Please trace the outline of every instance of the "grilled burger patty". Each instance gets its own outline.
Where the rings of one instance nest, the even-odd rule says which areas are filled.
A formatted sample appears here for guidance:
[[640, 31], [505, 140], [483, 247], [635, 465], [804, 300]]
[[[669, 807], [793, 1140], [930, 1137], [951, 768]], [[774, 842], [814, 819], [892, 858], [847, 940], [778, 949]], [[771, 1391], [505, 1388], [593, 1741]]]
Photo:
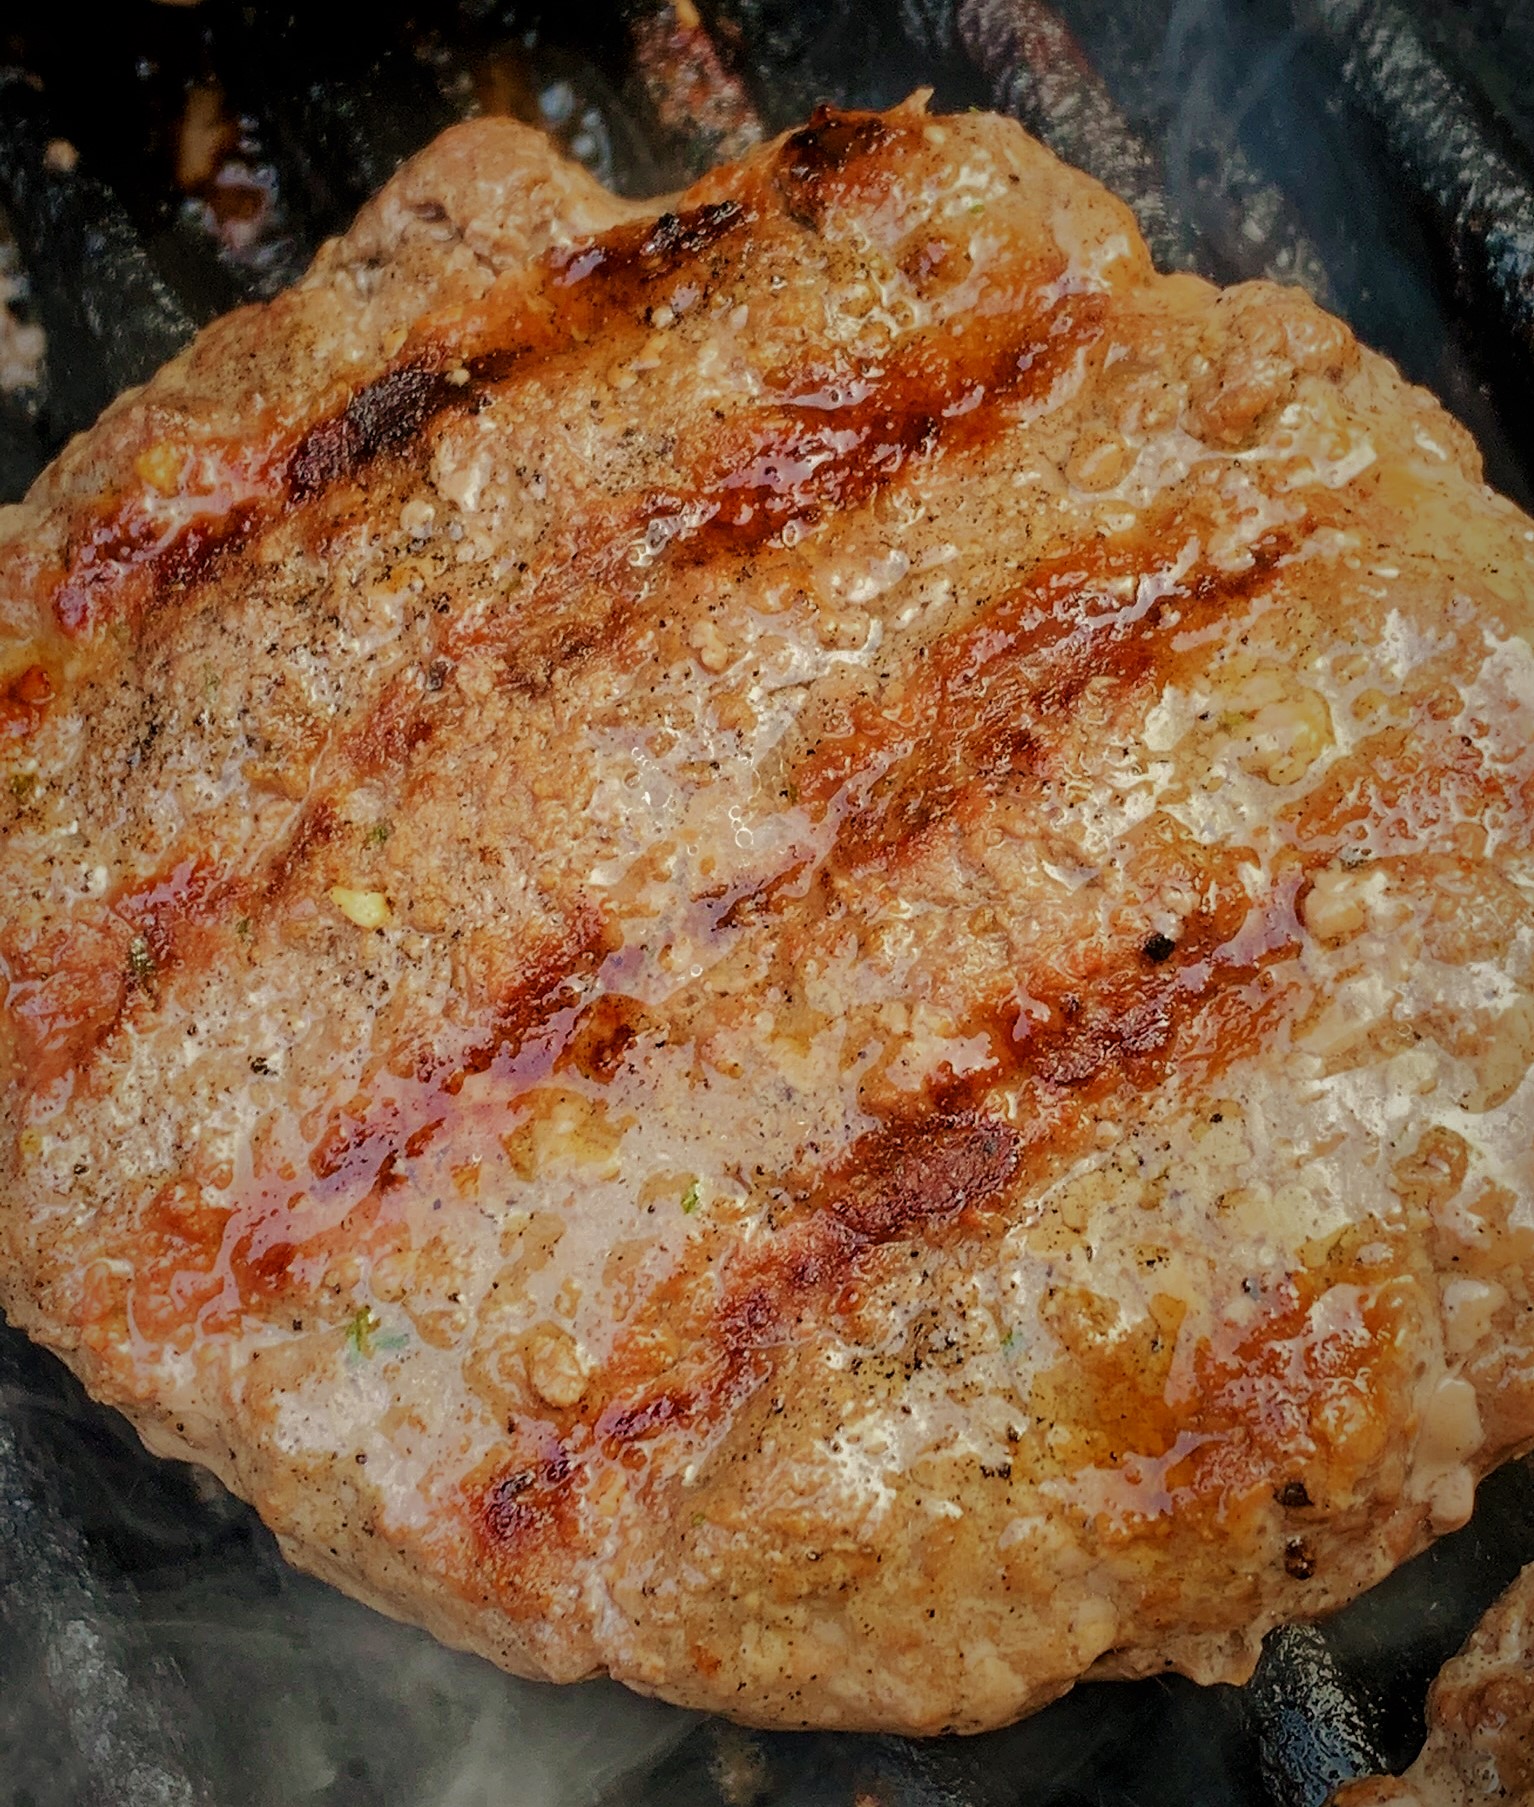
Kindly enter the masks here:
[[456, 127], [401, 172], [293, 292], [226, 318], [68, 450], [0, 525], [1, 1300], [162, 1451], [202, 1461], [259, 1508], [297, 1564], [524, 1675], [616, 1677], [757, 1723], [932, 1730], [998, 1725], [1091, 1675], [1246, 1676], [1265, 1627], [1342, 1602], [1470, 1512], [1476, 1477], [1534, 1437], [1534, 852], [1534, 528], [1486, 487], [1463, 429], [1297, 291], [1156, 276], [1126, 208], [999, 118], [928, 118], [919, 99], [885, 115], [829, 111], [663, 205], [616, 201], [529, 130], [499, 119]]

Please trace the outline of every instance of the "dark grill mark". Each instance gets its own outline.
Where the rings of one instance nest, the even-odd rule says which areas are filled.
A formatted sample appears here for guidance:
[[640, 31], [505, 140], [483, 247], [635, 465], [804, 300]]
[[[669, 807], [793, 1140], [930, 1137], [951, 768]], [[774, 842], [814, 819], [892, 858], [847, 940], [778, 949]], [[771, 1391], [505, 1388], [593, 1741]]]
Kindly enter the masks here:
[[125, 573], [140, 567], [152, 568], [158, 556], [165, 556], [160, 535], [143, 515], [126, 510], [86, 523], [82, 531], [71, 536], [68, 571], [52, 598], [55, 616], [66, 633], [74, 635], [86, 632], [100, 613], [99, 599], [110, 595]]
[[509, 1090], [532, 1086], [552, 1072], [579, 1018], [579, 981], [595, 971], [612, 941], [611, 929], [596, 912], [587, 912], [562, 935], [552, 935], [530, 953], [514, 987], [471, 1030], [452, 1038], [437, 1027], [435, 1039], [422, 1048], [408, 1077], [379, 1077], [373, 1090], [332, 1115], [313, 1141], [308, 1157], [311, 1196], [336, 1208], [352, 1208], [375, 1192], [405, 1181], [404, 1163], [421, 1156], [452, 1117], [452, 1104], [470, 1077], [499, 1067]]
[[[545, 1535], [552, 1514], [561, 1512], [566, 1528], [591, 1461], [622, 1460], [647, 1440], [670, 1433], [702, 1437], [726, 1420], [770, 1373], [774, 1350], [787, 1345], [803, 1320], [839, 1303], [845, 1282], [863, 1251], [900, 1238], [932, 1236], [935, 1226], [968, 1212], [999, 1208], [1022, 1163], [1022, 1137], [1008, 1125], [980, 1114], [940, 1112], [884, 1126], [861, 1137], [801, 1201], [802, 1210], [740, 1275], [727, 1277], [725, 1294], [705, 1321], [679, 1329], [689, 1353], [684, 1371], [651, 1390], [625, 1394], [621, 1373], [625, 1355], [620, 1344], [605, 1404], [595, 1405], [588, 1452], [578, 1463], [567, 1460], [556, 1485], [543, 1486], [535, 1497], [536, 1511], [517, 1507], [535, 1483], [526, 1468], [514, 1471], [492, 1485], [474, 1517], [481, 1536], [510, 1588], [528, 1541]], [[564, 1448], [586, 1447], [587, 1430], [580, 1424], [564, 1437]]]
[[189, 588], [203, 580], [221, 559], [243, 548], [262, 524], [262, 512], [257, 504], [247, 501], [222, 514], [189, 524], [167, 548], [157, 568], [158, 581]]
[[684, 558], [694, 563], [720, 552], [743, 553], [782, 537], [787, 528], [808, 529], [828, 514], [857, 508], [896, 483], [911, 464], [940, 452], [957, 452], [985, 441], [1000, 429], [1004, 409], [1045, 391], [1101, 328], [1098, 299], [1075, 297], [1044, 319], [1005, 318], [968, 323], [901, 349], [876, 375], [853, 369], [829, 373], [816, 369], [785, 380], [781, 398], [747, 419], [715, 455], [717, 474], [701, 481], [691, 500], [678, 502], [677, 513], [701, 502], [707, 514], [701, 526], [682, 540]]
[[72, 546], [69, 571], [53, 597], [54, 614], [63, 630], [74, 637], [85, 634], [105, 614], [107, 603], [117, 596], [126, 578], [135, 579], [137, 592], [158, 586], [189, 587], [202, 580], [222, 557], [245, 546], [268, 512], [258, 503], [246, 501], [194, 519], [167, 539], [166, 530], [131, 503], [119, 513], [108, 513], [85, 526], [82, 539]]
[[582, 987], [599, 973], [605, 958], [619, 946], [622, 935], [602, 913], [587, 904], [530, 950], [515, 985], [493, 1001], [488, 1029], [473, 1034], [467, 1046], [450, 1058], [434, 1051], [417, 1068], [420, 1079], [456, 1093], [468, 1075], [513, 1063], [522, 1074], [531, 1060], [539, 1076], [553, 1068], [580, 1020]]
[[442, 408], [461, 394], [442, 371], [416, 361], [389, 371], [360, 389], [337, 415], [310, 428], [296, 446], [287, 466], [287, 491], [294, 502], [308, 501], [326, 488], [352, 476], [378, 456], [407, 446]]
[[269, 906], [277, 902], [293, 889], [299, 876], [308, 869], [317, 853], [335, 839], [339, 825], [333, 806], [324, 799], [319, 799], [305, 809], [287, 842], [268, 870], [264, 886], [264, 899]]
[[[488, 1486], [474, 1512], [480, 1534], [492, 1550], [516, 1549], [525, 1560], [541, 1548], [551, 1556], [573, 1533], [576, 1502], [574, 1482], [580, 1477], [568, 1453], [550, 1436], [546, 1447], [530, 1460], [522, 1459]], [[553, 1579], [524, 1574], [506, 1578], [532, 1598], [536, 1597], [536, 1579]]]
[[738, 200], [727, 200], [660, 215], [655, 221], [617, 228], [588, 243], [556, 254], [551, 261], [556, 289], [579, 288], [579, 298], [588, 312], [636, 304], [655, 286], [691, 268], [728, 237], [748, 225], [752, 216]]
[[1003, 1122], [973, 1113], [940, 1114], [891, 1123], [860, 1138], [818, 1191], [816, 1205], [830, 1211], [864, 1243], [883, 1243], [924, 1229], [929, 1223], [995, 1202], [1020, 1167], [1021, 1137]]
[[241, 893], [239, 884], [203, 861], [185, 859], [131, 890], [120, 891], [109, 903], [77, 914], [68, 927], [29, 945], [10, 938], [0, 950], [0, 962], [12, 975], [3, 1005], [21, 1033], [28, 1083], [37, 1092], [62, 1072], [84, 1070], [109, 1044], [131, 1009], [156, 1007], [166, 975], [195, 956], [200, 935], [229, 913]]
[[845, 111], [823, 104], [815, 109], [808, 124], [788, 136], [779, 152], [775, 180], [790, 218], [817, 232], [831, 207], [849, 193], [857, 166], [897, 138], [897, 129], [879, 114]]
[[[851, 875], [872, 864], [892, 865], [915, 845], [929, 826], [962, 814], [966, 803], [1011, 787], [1022, 774], [1040, 778], [1052, 763], [1053, 723], [1066, 719], [1089, 681], [1125, 690], [1160, 673], [1169, 654], [1168, 639], [1217, 617], [1264, 588], [1292, 540], [1277, 534], [1253, 549], [1253, 565], [1236, 575], [1201, 568], [1179, 582], [1166, 571], [1143, 571], [1143, 545], [1174, 546], [1185, 543], [1197, 524], [1174, 517], [1146, 525], [1128, 546], [1074, 551], [982, 610], [964, 629], [937, 644], [898, 702], [882, 694], [854, 706], [850, 732], [821, 744], [792, 776], [801, 800], [826, 808], [841, 794], [855, 802], [833, 850], [835, 866]], [[1109, 580], [1122, 574], [1140, 578], [1138, 594], [1128, 603], [1111, 593]]]
[[591, 1081], [608, 1084], [621, 1069], [648, 1024], [650, 1013], [639, 1000], [618, 992], [608, 992], [592, 1001], [581, 1013], [557, 1065], [569, 1066]]
[[641, 1441], [663, 1429], [689, 1423], [695, 1413], [695, 1401], [674, 1392], [661, 1392], [635, 1405], [621, 1407], [604, 1414], [597, 1426], [598, 1436], [608, 1445], [619, 1445]]
[[1031, 1008], [1010, 997], [991, 1009], [971, 1027], [988, 1033], [995, 1065], [976, 1085], [1023, 1078], [1058, 1091], [1081, 1091], [1090, 1096], [1126, 1084], [1142, 1090], [1158, 1083], [1174, 1054], [1192, 1066], [1201, 1025], [1207, 1033], [1206, 1060], [1228, 1063], [1256, 1033], [1261, 1018], [1277, 999], [1254, 982], [1267, 967], [1294, 955], [1304, 935], [1295, 910], [1304, 872], [1297, 866], [1278, 879], [1271, 897], [1254, 906], [1237, 879], [1214, 870], [1205, 874], [1206, 904], [1185, 924], [1176, 967], [1164, 965], [1149, 976], [1132, 946], [1106, 958], [1088, 993], [1066, 992], [1048, 973], [1025, 975]]
[[213, 921], [226, 912], [232, 888], [224, 876], [202, 862], [190, 859], [179, 862], [165, 877], [117, 901], [115, 912], [132, 926], [136, 940], [141, 941], [156, 974], [161, 974], [177, 959], [183, 934], [189, 927]]
[[[131, 498], [84, 520], [71, 545], [66, 573], [52, 596], [55, 617], [69, 635], [86, 635], [112, 604], [130, 610], [144, 606], [160, 585], [199, 582], [287, 509], [313, 502], [334, 486], [356, 477], [378, 459], [408, 451], [441, 414], [481, 406], [486, 392], [533, 362], [578, 348], [593, 332], [612, 329], [614, 309], [642, 310], [653, 289], [707, 258], [754, 216], [734, 200], [705, 205], [603, 235], [578, 251], [553, 254], [544, 261], [545, 284], [562, 292], [555, 317], [545, 321], [536, 305], [514, 319], [481, 323], [480, 334], [511, 334], [508, 342], [449, 345], [382, 372], [359, 388], [336, 414], [310, 425], [290, 446], [252, 447], [248, 462], [264, 468], [266, 496], [217, 509], [170, 535]], [[700, 295], [718, 271], [700, 279]]]

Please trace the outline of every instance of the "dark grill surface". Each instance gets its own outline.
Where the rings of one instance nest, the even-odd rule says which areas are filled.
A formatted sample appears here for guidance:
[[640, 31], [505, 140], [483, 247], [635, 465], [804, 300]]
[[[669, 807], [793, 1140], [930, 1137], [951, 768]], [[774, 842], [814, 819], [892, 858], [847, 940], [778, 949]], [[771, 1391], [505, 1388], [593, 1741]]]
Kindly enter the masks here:
[[[100, 9], [32, 5], [19, 25], [0, 17], [0, 301], [47, 336], [34, 381], [0, 320], [0, 502], [15, 499], [60, 444], [218, 312], [284, 285], [404, 158], [455, 117], [492, 110], [535, 120], [621, 192], [658, 193], [805, 115], [818, 100], [881, 106], [929, 84], [939, 108], [998, 105], [1131, 200], [1160, 262], [1229, 281], [1262, 274], [1302, 283], [1449, 405], [1481, 440], [1491, 480], [1528, 507], [1534, 487], [1534, 8], [1473, 0], [634, 0], [628, 4], [250, 5], [121, 0]], [[116, 1416], [93, 1406], [55, 1363], [0, 1326], [0, 1807], [491, 1807], [1215, 1807], [1317, 1807], [1341, 1778], [1408, 1762], [1421, 1742], [1426, 1683], [1534, 1548], [1534, 1466], [1517, 1463], [1485, 1483], [1474, 1522], [1326, 1624], [1275, 1632], [1249, 1689], [1200, 1689], [1178, 1680], [1086, 1686], [1020, 1727], [961, 1742], [746, 1732], [636, 1700], [608, 1684], [558, 1691], [510, 1681], [287, 1570], [255, 1517], [191, 1471], [148, 1458]]]

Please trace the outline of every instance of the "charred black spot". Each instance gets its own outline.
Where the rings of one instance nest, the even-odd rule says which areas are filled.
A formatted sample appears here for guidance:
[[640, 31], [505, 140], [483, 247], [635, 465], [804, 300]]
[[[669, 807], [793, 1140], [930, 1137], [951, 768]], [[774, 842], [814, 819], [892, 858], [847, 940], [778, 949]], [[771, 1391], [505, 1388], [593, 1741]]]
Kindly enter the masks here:
[[291, 458], [288, 477], [290, 494], [301, 501], [352, 475], [383, 452], [401, 449], [417, 436], [430, 418], [459, 393], [442, 372], [417, 362], [390, 371], [361, 388], [339, 414], [317, 424], [302, 437]]
[[480, 400], [479, 390], [508, 380], [519, 365], [531, 355], [534, 348], [526, 343], [490, 348], [465, 360], [465, 366], [476, 391], [472, 404], [477, 406]]
[[554, 266], [556, 283], [563, 287], [579, 286], [583, 297], [595, 303], [636, 302], [647, 287], [683, 271], [748, 222], [751, 216], [739, 201], [727, 200], [663, 214], [651, 224], [618, 228], [559, 257]]
[[639, 1036], [647, 1025], [650, 1015], [640, 1001], [620, 993], [608, 993], [597, 998], [583, 1011], [558, 1062], [561, 1067], [572, 1066], [586, 1078], [599, 1083], [608, 1083], [622, 1067]]
[[1172, 955], [1176, 948], [1176, 943], [1164, 934], [1154, 933], [1144, 942], [1141, 951], [1144, 958], [1154, 964], [1164, 963]]
[[706, 204], [682, 213], [661, 214], [639, 249], [639, 255], [652, 274], [669, 273], [687, 260], [704, 252], [743, 219], [743, 210], [739, 202], [731, 200]]
[[877, 114], [845, 112], [823, 104], [815, 109], [808, 124], [788, 137], [779, 153], [776, 182], [791, 218], [812, 230], [818, 230], [841, 182], [854, 165], [891, 140], [896, 135], [888, 123]]
[[908, 1121], [895, 1121], [861, 1138], [823, 1188], [828, 1207], [840, 1221], [865, 1241], [883, 1242], [916, 1232], [921, 1226], [991, 1202], [1005, 1189], [1021, 1161], [1021, 1142], [1017, 1132], [1004, 1122], [978, 1114], [943, 1113]]
[[1287, 1510], [1300, 1510], [1307, 1509], [1313, 1504], [1305, 1484], [1299, 1480], [1288, 1480], [1275, 1489], [1274, 1496], [1278, 1503]]
[[674, 1393], [666, 1391], [636, 1404], [621, 1408], [601, 1425], [600, 1433], [608, 1442], [627, 1443], [641, 1440], [673, 1423], [686, 1421], [693, 1413], [693, 1401]]
[[1286, 1572], [1293, 1578], [1299, 1580], [1307, 1580], [1313, 1577], [1316, 1569], [1316, 1562], [1306, 1543], [1301, 1540], [1291, 1540], [1286, 1544], [1284, 1561]]
[[485, 1494], [481, 1511], [483, 1526], [493, 1543], [512, 1544], [543, 1527], [547, 1518], [561, 1506], [565, 1486], [574, 1471], [570, 1455], [560, 1447], [531, 1466], [520, 1466], [499, 1477]]

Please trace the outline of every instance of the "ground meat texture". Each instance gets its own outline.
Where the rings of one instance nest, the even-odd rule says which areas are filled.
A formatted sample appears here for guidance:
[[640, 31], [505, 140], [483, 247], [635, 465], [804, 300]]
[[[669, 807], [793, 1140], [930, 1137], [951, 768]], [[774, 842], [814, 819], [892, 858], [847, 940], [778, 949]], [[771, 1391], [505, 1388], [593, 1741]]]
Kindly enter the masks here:
[[523, 1675], [611, 1673], [639, 1688], [760, 1723], [932, 1731], [1002, 1724], [1091, 1675], [1245, 1676], [1267, 1626], [1341, 1603], [1469, 1513], [1477, 1477], [1531, 1439], [1534, 685], [1530, 523], [1484, 487], [1465, 433], [1297, 291], [1156, 276], [1126, 208], [998, 118], [931, 118], [915, 101], [886, 114], [828, 112], [662, 202], [620, 202], [508, 120], [460, 125], [405, 167], [292, 292], [223, 320], [65, 452], [0, 529], [0, 1300], [162, 1450], [204, 1462], [261, 1511], [296, 1562]]

